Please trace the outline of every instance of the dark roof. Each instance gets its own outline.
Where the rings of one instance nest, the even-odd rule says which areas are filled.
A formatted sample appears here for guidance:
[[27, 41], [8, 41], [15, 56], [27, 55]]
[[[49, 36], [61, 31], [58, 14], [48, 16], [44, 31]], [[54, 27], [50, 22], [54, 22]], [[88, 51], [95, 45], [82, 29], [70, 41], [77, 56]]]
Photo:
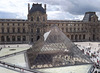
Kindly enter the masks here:
[[30, 14], [34, 12], [39, 11], [43, 13], [46, 13], [45, 9], [42, 7], [42, 4], [33, 4], [31, 9], [29, 11]]
[[95, 12], [86, 12], [84, 17], [83, 20], [84, 21], [91, 21], [91, 16], [95, 15]]

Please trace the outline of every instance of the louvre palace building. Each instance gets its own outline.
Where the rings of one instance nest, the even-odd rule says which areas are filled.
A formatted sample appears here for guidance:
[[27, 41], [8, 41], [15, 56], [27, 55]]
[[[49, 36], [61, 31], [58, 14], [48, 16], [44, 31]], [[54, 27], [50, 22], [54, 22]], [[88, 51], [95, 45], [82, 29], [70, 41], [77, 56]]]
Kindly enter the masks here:
[[67, 37], [73, 41], [100, 41], [100, 20], [99, 22], [98, 17], [95, 12], [86, 12], [84, 16], [83, 20], [76, 20], [78, 21], [74, 20], [47, 20], [46, 8], [46, 4], [44, 4], [44, 6], [41, 4], [34, 4], [34, 2], [32, 6], [30, 9], [30, 4], [28, 4], [28, 13], [26, 21], [25, 19], [0, 19], [0, 44], [5, 44], [9, 43], [7, 44], [14, 43], [33, 43], [40, 39], [38, 38], [43, 38], [43, 34], [48, 31], [51, 26], [52, 28], [52, 25], [55, 25], [59, 27], [61, 31], [63, 31]]

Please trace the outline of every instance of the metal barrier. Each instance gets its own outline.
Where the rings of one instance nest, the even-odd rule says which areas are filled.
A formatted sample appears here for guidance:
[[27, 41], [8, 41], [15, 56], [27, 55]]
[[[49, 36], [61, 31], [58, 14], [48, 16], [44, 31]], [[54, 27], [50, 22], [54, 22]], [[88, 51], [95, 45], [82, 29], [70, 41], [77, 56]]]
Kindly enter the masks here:
[[2, 61], [0, 61], [0, 66], [14, 71], [26, 73], [43, 73], [35, 70], [31, 70], [26, 68], [20, 67], [16, 65], [7, 63]]

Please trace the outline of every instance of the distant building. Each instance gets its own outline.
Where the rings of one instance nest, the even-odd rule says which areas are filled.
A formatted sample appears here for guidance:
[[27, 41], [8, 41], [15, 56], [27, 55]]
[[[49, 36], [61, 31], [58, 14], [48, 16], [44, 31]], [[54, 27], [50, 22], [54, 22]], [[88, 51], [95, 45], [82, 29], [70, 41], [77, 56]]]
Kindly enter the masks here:
[[67, 36], [68, 37], [73, 41], [100, 41], [100, 20], [99, 22], [98, 17], [95, 12], [86, 12], [84, 17], [83, 20], [77, 20], [79, 21], [73, 20], [47, 20], [46, 8], [46, 4], [45, 4], [43, 9], [42, 4], [34, 4], [33, 2], [32, 8], [30, 8], [30, 4], [28, 4], [28, 15], [26, 20], [22, 19], [0, 19], [0, 43], [28, 43], [33, 43], [39, 39], [41, 37], [42, 37], [45, 32], [49, 30], [50, 26], [53, 26], [51, 25], [56, 24]]

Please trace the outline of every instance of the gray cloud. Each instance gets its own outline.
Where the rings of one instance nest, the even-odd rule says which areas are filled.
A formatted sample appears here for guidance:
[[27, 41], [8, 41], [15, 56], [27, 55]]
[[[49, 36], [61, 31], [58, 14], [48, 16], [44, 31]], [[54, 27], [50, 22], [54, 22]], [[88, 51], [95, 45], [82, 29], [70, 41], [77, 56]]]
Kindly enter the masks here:
[[100, 0], [94, 0], [96, 1], [92, 0], [29, 0], [32, 2], [38, 2], [45, 3], [52, 6], [53, 7], [54, 6], [58, 6], [56, 5], [60, 6], [62, 11], [72, 13], [70, 14], [79, 15], [84, 14], [86, 12], [91, 11], [100, 12], [100, 6], [99, 8]]
[[6, 12], [0, 11], [0, 18], [16, 18], [17, 16], [17, 14], [16, 13]]

